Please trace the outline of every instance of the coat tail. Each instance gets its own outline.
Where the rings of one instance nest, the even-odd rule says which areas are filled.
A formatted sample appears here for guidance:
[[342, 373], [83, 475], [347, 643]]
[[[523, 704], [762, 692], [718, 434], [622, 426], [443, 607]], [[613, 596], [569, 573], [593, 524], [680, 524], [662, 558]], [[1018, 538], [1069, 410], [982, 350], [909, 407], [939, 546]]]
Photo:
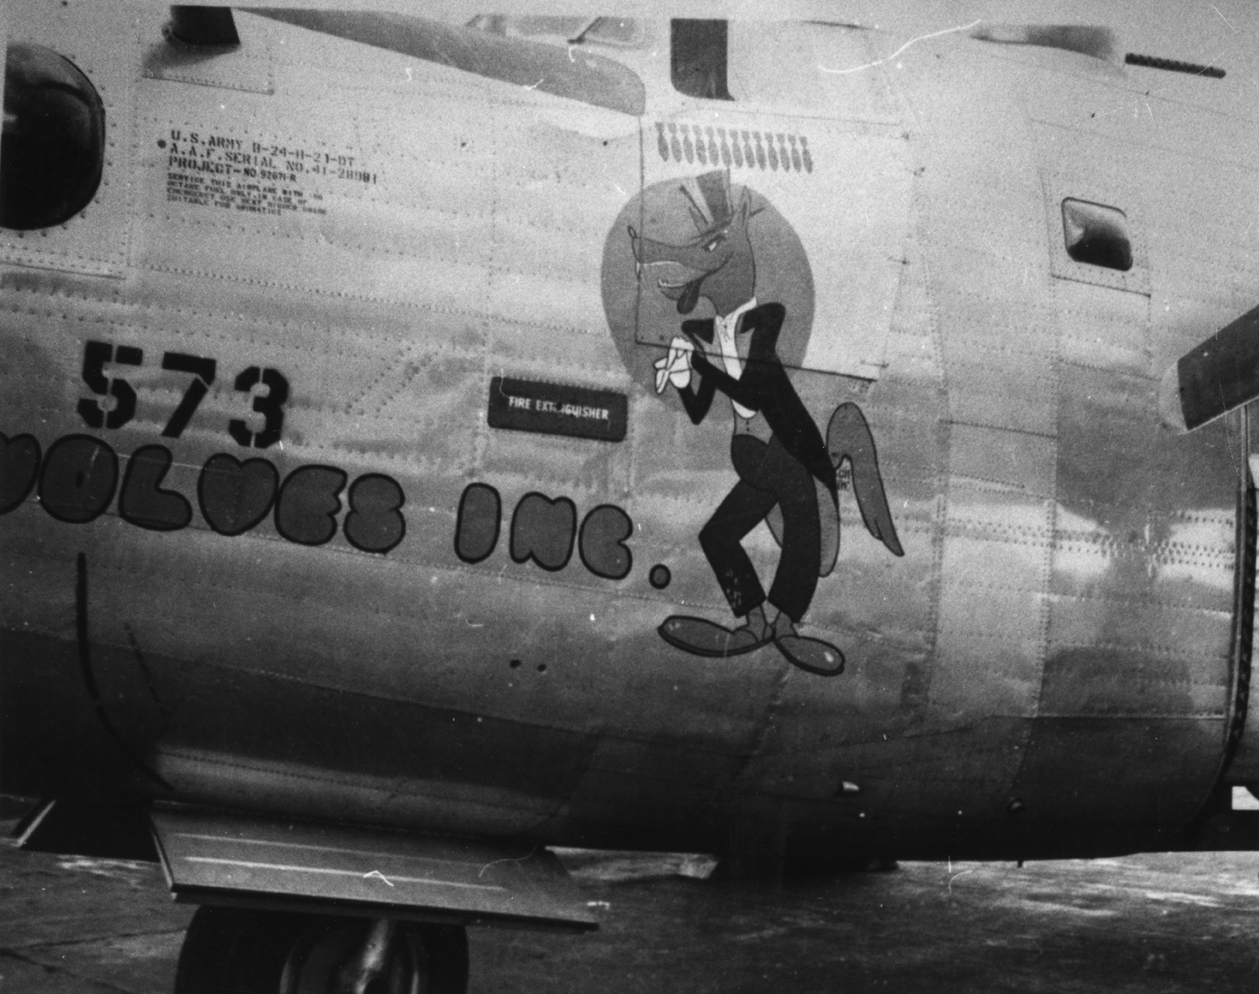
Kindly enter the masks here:
[[904, 556], [887, 500], [878, 464], [875, 442], [866, 419], [856, 404], [847, 402], [836, 408], [829, 421], [826, 438], [827, 447], [831, 462], [837, 471], [846, 458], [850, 463], [855, 497], [867, 530], [896, 556]]

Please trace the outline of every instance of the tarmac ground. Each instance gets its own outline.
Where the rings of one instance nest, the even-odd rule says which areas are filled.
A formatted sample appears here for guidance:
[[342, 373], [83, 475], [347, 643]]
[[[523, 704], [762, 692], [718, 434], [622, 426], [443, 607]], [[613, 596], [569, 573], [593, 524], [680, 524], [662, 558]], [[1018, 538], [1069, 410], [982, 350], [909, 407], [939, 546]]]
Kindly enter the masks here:
[[[1117, 859], [1010, 864], [904, 863], [894, 872], [854, 875], [778, 889], [678, 876], [693, 865], [668, 856], [567, 852], [562, 856], [595, 908], [602, 928], [587, 936], [485, 928], [470, 930], [471, 994], [554, 991], [629, 994], [739, 994], [771, 991], [812, 992], [1017, 992], [1021, 994], [1255, 992], [1259, 983], [1259, 853], [1148, 855]], [[169, 994], [183, 933], [194, 909], [172, 903], [157, 865], [23, 852], [0, 842], [0, 993], [12, 994]]]

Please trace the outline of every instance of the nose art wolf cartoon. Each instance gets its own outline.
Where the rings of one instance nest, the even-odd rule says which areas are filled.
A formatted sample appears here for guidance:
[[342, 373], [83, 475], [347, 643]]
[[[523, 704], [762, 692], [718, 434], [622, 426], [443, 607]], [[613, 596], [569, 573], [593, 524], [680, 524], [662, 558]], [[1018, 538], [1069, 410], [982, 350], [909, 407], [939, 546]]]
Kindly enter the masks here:
[[[816, 675], [837, 675], [844, 667], [843, 652], [826, 641], [801, 635], [797, 630], [813, 599], [819, 577], [830, 573], [838, 553], [838, 469], [846, 459], [850, 464], [854, 494], [868, 531], [898, 557], [903, 554], [884, 492], [874, 441], [861, 410], [846, 402], [832, 412], [825, 439], [796, 391], [777, 351], [786, 313], [781, 303], [757, 301], [756, 262], [749, 228], [756, 216], [747, 189], [733, 204], [728, 173], [720, 169], [678, 183], [694, 234], [676, 244], [647, 237], [629, 226], [628, 232], [640, 282], [655, 275], [655, 290], [675, 302], [678, 313], [686, 316], [706, 297], [716, 312], [715, 318], [683, 321], [665, 356], [655, 363], [656, 393], [671, 383], [694, 425], [707, 417], [717, 390], [729, 397], [735, 424], [729, 453], [738, 480], [700, 532], [699, 542], [733, 612], [743, 623], [732, 629], [696, 616], [669, 616], [657, 631], [666, 642], [686, 652], [709, 657], [728, 657], [749, 653], [771, 643], [793, 664]], [[782, 548], [768, 596], [741, 541], [764, 519]]]

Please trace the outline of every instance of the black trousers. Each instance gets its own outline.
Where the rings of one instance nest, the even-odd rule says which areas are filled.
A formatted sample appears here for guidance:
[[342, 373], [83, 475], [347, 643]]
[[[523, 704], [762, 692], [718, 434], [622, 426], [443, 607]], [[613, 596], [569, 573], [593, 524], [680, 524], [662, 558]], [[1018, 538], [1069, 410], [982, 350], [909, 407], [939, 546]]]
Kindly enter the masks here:
[[767, 598], [741, 540], [778, 505], [783, 519], [781, 555], [768, 599], [795, 622], [800, 622], [809, 607], [817, 585], [820, 561], [820, 524], [816, 489], [810, 472], [784, 449], [776, 436], [767, 444], [751, 435], [735, 435], [731, 444], [731, 456], [739, 481], [700, 532], [699, 541], [734, 614], [741, 617], [763, 603]]

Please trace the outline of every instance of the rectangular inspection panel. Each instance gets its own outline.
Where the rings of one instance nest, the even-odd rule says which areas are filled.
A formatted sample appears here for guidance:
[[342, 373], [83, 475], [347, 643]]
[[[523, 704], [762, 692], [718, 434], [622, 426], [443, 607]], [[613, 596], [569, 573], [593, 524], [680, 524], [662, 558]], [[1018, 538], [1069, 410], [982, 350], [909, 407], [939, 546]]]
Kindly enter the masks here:
[[584, 930], [598, 927], [584, 901], [554, 854], [538, 846], [500, 842], [474, 842], [347, 826], [275, 820], [234, 813], [178, 810], [154, 812], [152, 819], [161, 859], [176, 900], [193, 903], [234, 903], [326, 910], [332, 901], [338, 913], [446, 918], [482, 923], [507, 922]]
[[1180, 358], [1178, 365], [1179, 396], [1186, 428], [1191, 431], [1239, 406], [1259, 397], [1259, 307], [1249, 311]]

